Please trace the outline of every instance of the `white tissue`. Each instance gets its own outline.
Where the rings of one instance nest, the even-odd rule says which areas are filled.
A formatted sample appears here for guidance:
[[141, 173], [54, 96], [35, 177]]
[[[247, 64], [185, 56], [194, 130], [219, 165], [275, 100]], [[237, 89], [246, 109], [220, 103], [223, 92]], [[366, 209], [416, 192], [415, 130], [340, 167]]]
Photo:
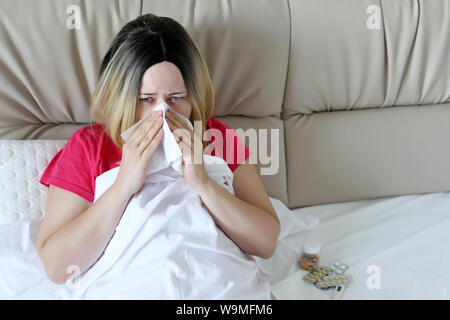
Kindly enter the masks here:
[[[165, 102], [162, 103], [151, 110], [156, 111], [162, 110], [163, 116], [163, 126], [162, 126], [164, 133], [163, 139], [151, 157], [146, 173], [146, 176], [152, 175], [152, 181], [157, 182], [161, 180], [157, 177], [162, 177], [162, 175], [155, 175], [153, 174], [164, 170], [164, 176], [170, 176], [174, 177], [177, 175], [183, 175], [182, 166], [182, 153], [170, 128], [166, 120], [165, 115], [166, 111], [170, 109], [180, 117], [191, 129], [193, 132], [193, 126], [189, 119], [177, 112]], [[152, 115], [149, 113], [132, 126], [122, 133], [121, 136], [126, 142], [130, 138], [131, 134], [138, 128], [140, 124]], [[175, 173], [171, 168], [176, 169]]]

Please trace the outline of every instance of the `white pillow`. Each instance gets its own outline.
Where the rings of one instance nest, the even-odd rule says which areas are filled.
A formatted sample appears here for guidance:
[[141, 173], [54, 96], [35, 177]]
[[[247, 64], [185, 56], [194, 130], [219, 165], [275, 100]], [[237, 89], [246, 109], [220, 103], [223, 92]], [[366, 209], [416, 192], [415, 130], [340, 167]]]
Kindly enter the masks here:
[[28, 220], [38, 220], [42, 218], [45, 212], [46, 203], [48, 188], [40, 183], [39, 181], [49, 162], [59, 150], [63, 148], [67, 140], [0, 140], [0, 225], [12, 222]]

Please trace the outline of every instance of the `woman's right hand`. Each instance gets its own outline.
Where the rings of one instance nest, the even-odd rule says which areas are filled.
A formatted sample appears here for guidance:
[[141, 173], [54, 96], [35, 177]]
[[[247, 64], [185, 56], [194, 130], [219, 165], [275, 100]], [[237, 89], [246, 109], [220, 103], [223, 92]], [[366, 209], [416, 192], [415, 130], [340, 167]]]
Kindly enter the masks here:
[[162, 128], [163, 120], [161, 111], [154, 111], [151, 116], [142, 123], [132, 134], [127, 142], [123, 146], [119, 172], [114, 184], [115, 187], [129, 194], [130, 197], [141, 189], [143, 184], [147, 168], [152, 155], [161, 141], [163, 136], [163, 130]]

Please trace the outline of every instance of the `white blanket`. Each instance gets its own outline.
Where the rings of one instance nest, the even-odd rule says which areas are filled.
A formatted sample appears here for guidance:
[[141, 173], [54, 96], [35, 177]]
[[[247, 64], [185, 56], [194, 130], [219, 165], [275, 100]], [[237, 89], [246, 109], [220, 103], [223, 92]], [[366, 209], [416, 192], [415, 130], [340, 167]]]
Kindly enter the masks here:
[[[78, 278], [69, 280], [71, 285], [55, 285], [44, 276], [42, 263], [38, 260], [30, 238], [32, 224], [20, 223], [10, 227], [20, 230], [22, 241], [11, 240], [10, 244], [0, 249], [1, 272], [9, 272], [11, 281], [2, 277], [2, 285], [9, 295], [24, 298], [30, 296], [35, 297], [39, 292], [39, 298], [78, 299], [270, 299], [270, 283], [260, 276], [257, 261], [253, 256], [244, 253], [216, 224], [195, 190], [185, 183], [184, 176], [173, 177], [167, 173], [166, 180], [155, 183], [146, 181], [142, 189], [131, 198], [116, 229], [115, 233], [102, 256], [90, 269]], [[218, 157], [206, 156], [215, 159], [216, 163], [205, 164], [208, 174], [218, 183], [232, 193], [232, 173], [225, 162]], [[95, 200], [114, 182], [118, 172], [119, 166], [97, 177]], [[14, 247], [13, 243], [27, 243], [27, 249]], [[19, 258], [16, 252], [21, 252]]]
[[[75, 298], [186, 299], [270, 299], [270, 284], [259, 276], [257, 262], [252, 256], [246, 254], [230, 239], [218, 227], [196, 191], [186, 184], [183, 176], [173, 177], [166, 175], [167, 180], [154, 183], [146, 181], [141, 190], [131, 198], [112, 239], [102, 257], [79, 279], [80, 288], [75, 291]], [[232, 173], [225, 162], [218, 157], [206, 156], [216, 159], [217, 163], [205, 164], [207, 171], [220, 185], [232, 192]], [[119, 166], [96, 178], [96, 200], [113, 183], [119, 171]]]

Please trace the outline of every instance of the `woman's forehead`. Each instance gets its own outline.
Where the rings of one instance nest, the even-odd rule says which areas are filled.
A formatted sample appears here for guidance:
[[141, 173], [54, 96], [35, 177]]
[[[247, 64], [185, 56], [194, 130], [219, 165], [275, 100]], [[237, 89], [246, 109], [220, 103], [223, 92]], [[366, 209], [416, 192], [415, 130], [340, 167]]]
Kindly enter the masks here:
[[163, 93], [170, 94], [176, 92], [185, 91], [185, 85], [180, 71], [177, 66], [172, 63], [167, 61], [162, 62], [154, 65], [147, 69], [144, 73], [141, 83], [141, 94], [152, 94]]

